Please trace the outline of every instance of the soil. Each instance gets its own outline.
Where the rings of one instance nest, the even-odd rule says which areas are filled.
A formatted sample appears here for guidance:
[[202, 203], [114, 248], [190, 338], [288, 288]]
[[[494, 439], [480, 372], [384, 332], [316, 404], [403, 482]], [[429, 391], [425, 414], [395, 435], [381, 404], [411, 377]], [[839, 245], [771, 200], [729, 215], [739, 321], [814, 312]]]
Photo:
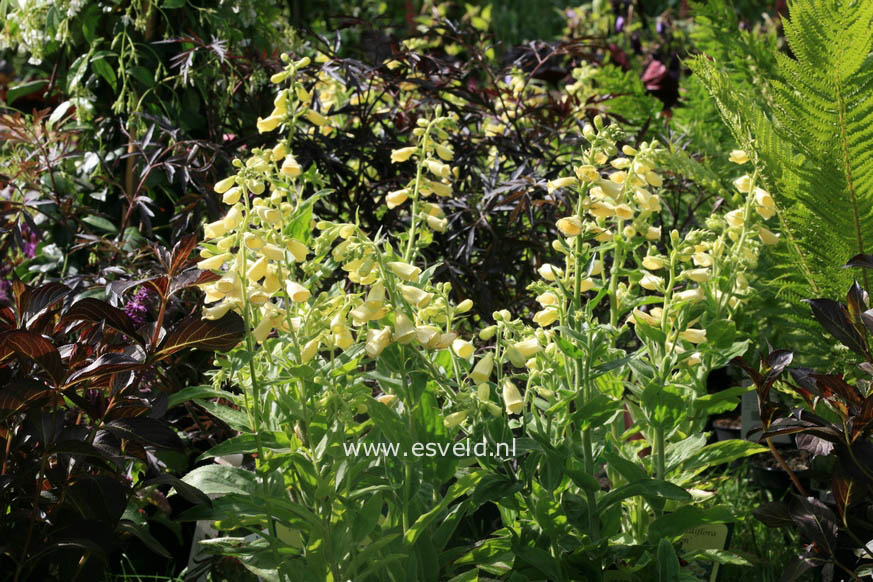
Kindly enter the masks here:
[[[786, 451], [780, 451], [780, 455], [788, 466], [793, 472], [804, 471], [810, 469], [810, 452], [803, 450], [788, 450]], [[755, 457], [755, 464], [770, 470], [781, 470], [781, 468], [772, 454], [766, 453]]]

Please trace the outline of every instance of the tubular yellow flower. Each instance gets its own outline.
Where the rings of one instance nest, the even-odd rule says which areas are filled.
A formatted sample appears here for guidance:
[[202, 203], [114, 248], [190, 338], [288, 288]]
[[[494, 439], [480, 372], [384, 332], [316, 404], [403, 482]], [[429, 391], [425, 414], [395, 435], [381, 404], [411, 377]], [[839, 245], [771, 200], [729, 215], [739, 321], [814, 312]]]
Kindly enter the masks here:
[[556, 190], [568, 187], [573, 185], [577, 183], [577, 178], [573, 177], [562, 177], [547, 182], [547, 190], [549, 194], [550, 194]]
[[601, 275], [603, 272], [603, 262], [600, 260], [595, 260], [592, 265], [590, 275], [593, 276]]
[[706, 330], [690, 328], [680, 332], [679, 337], [691, 343], [698, 344], [704, 342], [706, 339]]
[[354, 343], [354, 339], [347, 327], [344, 327], [338, 332], [333, 335], [334, 345], [340, 349], [346, 349]]
[[429, 227], [433, 230], [437, 232], [445, 232], [447, 225], [447, 219], [428, 215], [426, 217], [426, 221]]
[[405, 162], [416, 152], [417, 148], [412, 146], [402, 148], [392, 151], [391, 156], [391, 162], [396, 163]]
[[204, 225], [204, 239], [215, 239], [225, 234], [228, 230], [227, 225], [224, 219], [223, 219]]
[[596, 201], [588, 208], [588, 212], [595, 217], [606, 218], [616, 215], [616, 209], [613, 205], [606, 202]]
[[729, 161], [739, 165], [743, 165], [749, 161], [749, 158], [746, 152], [738, 149], [739, 150], [732, 150], [729, 157]]
[[365, 346], [365, 350], [368, 355], [373, 358], [377, 358], [381, 353], [391, 342], [391, 331], [389, 327], [385, 327], [379, 330], [373, 329], [368, 330], [367, 339]]
[[242, 209], [239, 204], [235, 204], [228, 211], [223, 220], [225, 232], [235, 229], [242, 223], [243, 218]]
[[649, 270], [657, 270], [662, 269], [665, 265], [664, 259], [660, 257], [654, 256], [646, 256], [641, 263], [643, 267]]
[[697, 252], [692, 255], [692, 260], [695, 265], [699, 267], [709, 267], [713, 265], [713, 260], [712, 256], [708, 253], [704, 252]]
[[397, 396], [393, 394], [382, 394], [375, 398], [376, 401], [387, 406], [391, 405], [397, 401]]
[[600, 174], [594, 166], [590, 165], [585, 165], [574, 168], [574, 171], [579, 181], [592, 182], [600, 180]]
[[401, 313], [397, 313], [395, 317], [395, 331], [394, 335], [397, 342], [401, 344], [407, 344], [416, 338], [416, 330], [409, 318]]
[[778, 244], [780, 235], [775, 233], [760, 225], [759, 225], [758, 229], [758, 233], [761, 240], [765, 245], [774, 245]]
[[656, 227], [652, 226], [649, 226], [644, 237], [648, 240], [659, 240], [661, 237], [661, 226]]
[[267, 266], [268, 262], [266, 258], [262, 256], [249, 267], [246, 274], [249, 281], [253, 283], [258, 281], [266, 275]]
[[259, 133], [263, 133], [272, 131], [281, 123], [283, 115], [273, 115], [269, 117], [265, 118], [258, 118], [256, 125]]
[[308, 109], [304, 116], [314, 125], [320, 127], [325, 127], [328, 123], [327, 118], [320, 113], [312, 109]]
[[447, 162], [452, 160], [454, 153], [450, 146], [443, 144], [436, 143], [435, 150], [437, 154], [442, 160]]
[[663, 287], [664, 278], [648, 273], [646, 273], [642, 278], [639, 285], [645, 289], [654, 291], [659, 289]]
[[577, 216], [572, 216], [559, 219], [556, 224], [558, 229], [564, 236], [569, 237], [576, 236], [581, 233], [583, 226], [581, 218]]
[[277, 162], [282, 161], [286, 157], [287, 153], [287, 149], [285, 143], [280, 143], [272, 148], [270, 157], [273, 162]]
[[236, 176], [230, 176], [232, 177], [225, 178], [215, 183], [214, 187], [214, 191], [219, 194], [223, 194], [233, 186], [236, 180]]
[[536, 337], [535, 336], [516, 343], [512, 346], [525, 358], [529, 358], [542, 350]]
[[459, 425], [465, 421], [468, 415], [468, 411], [460, 411], [449, 414], [445, 417], [443, 423], [446, 428], [453, 428]]
[[645, 179], [648, 184], [656, 188], [663, 186], [663, 181], [662, 177], [658, 174], [652, 171], [645, 172]]
[[509, 414], [519, 414], [523, 411], [524, 405], [524, 401], [518, 389], [512, 381], [507, 378], [505, 378], [502, 383], [502, 394], [506, 412]]
[[261, 249], [264, 245], [264, 241], [257, 235], [253, 233], [248, 232], [243, 234], [243, 242], [246, 248], [253, 250]]
[[301, 351], [301, 363], [307, 363], [314, 357], [318, 350], [320, 342], [318, 338], [315, 338], [306, 343]]
[[725, 216], [725, 219], [729, 226], [737, 228], [742, 227], [744, 223], [743, 209], [737, 209], [727, 213]]
[[556, 296], [552, 291], [548, 291], [543, 293], [536, 297], [536, 301], [543, 307], [553, 306], [557, 304], [558, 300], [557, 294]]
[[390, 210], [404, 203], [409, 197], [409, 192], [407, 188], [402, 189], [390, 192], [385, 196], [386, 204]]
[[642, 311], [638, 308], [634, 308], [632, 312], [630, 317], [628, 318], [628, 322], [635, 324], [638, 322], [642, 322], [648, 325], [652, 326], [656, 326], [660, 324], [660, 321], [649, 314]]
[[422, 326], [417, 326], [415, 329], [415, 339], [422, 345], [426, 347], [434, 347], [434, 344], [439, 340], [440, 334], [440, 329], [433, 326], [426, 325]]
[[288, 176], [293, 177], [299, 176], [302, 172], [302, 168], [296, 160], [293, 155], [287, 155], [284, 160], [280, 169], [281, 173]]
[[615, 158], [609, 162], [611, 166], [617, 169], [628, 169], [631, 165], [631, 160], [627, 158], [623, 157]]
[[704, 294], [701, 288], [696, 287], [692, 289], [688, 289], [678, 292], [673, 295], [673, 298], [679, 301], [691, 301], [696, 302], [704, 299]]
[[546, 327], [558, 320], [559, 316], [558, 310], [554, 308], [547, 308], [537, 312], [533, 317], [533, 321], [542, 327]]
[[457, 338], [457, 334], [453, 332], [449, 332], [445, 333], [441, 333], [435, 342], [427, 347], [432, 347], [438, 350], [442, 350], [450, 348], [453, 343]]
[[433, 294], [425, 291], [417, 287], [400, 284], [397, 285], [398, 289], [401, 293], [402, 297], [410, 304], [422, 309], [427, 306], [433, 298]]
[[480, 359], [474, 367], [470, 374], [471, 378], [475, 384], [480, 384], [488, 381], [491, 375], [493, 367], [494, 357], [493, 352], [489, 352]]
[[212, 320], [217, 320], [224, 316], [233, 306], [232, 302], [225, 300], [218, 304], [210, 307], [204, 308], [202, 314], [203, 319]]
[[301, 242], [295, 239], [291, 239], [286, 242], [286, 248], [290, 251], [296, 262], [304, 262], [309, 251], [307, 247]]
[[487, 383], [482, 383], [477, 386], [477, 397], [480, 401], [485, 402], [490, 401], [490, 385]]
[[563, 276], [563, 270], [556, 266], [548, 263], [543, 265], [538, 269], [538, 273], [545, 281], [554, 281], [558, 278]]
[[288, 281], [286, 284], [286, 290], [290, 299], [298, 304], [306, 301], [310, 298], [311, 294], [309, 290], [298, 283], [293, 281]]
[[452, 343], [452, 351], [459, 357], [465, 359], [469, 359], [473, 355], [474, 351], [474, 347], [472, 343], [468, 341], [460, 339], [455, 339]]
[[751, 190], [751, 184], [752, 186], [751, 178], [747, 175], [743, 175], [733, 181], [733, 184], [738, 191], [742, 193], [749, 193]]
[[448, 197], [452, 196], [452, 186], [441, 182], [426, 180], [426, 186], [430, 188], [437, 196], [442, 197]]
[[771, 208], [763, 206], [756, 206], [755, 209], [758, 214], [765, 220], [767, 220], [775, 215], [776, 211], [775, 206]]
[[231, 253], [223, 253], [206, 259], [201, 260], [197, 264], [197, 268], [201, 270], [218, 270], [225, 262], [231, 258]]
[[241, 196], [242, 192], [241, 187], [235, 186], [228, 190], [223, 194], [222, 199], [223, 203], [230, 205], [236, 204], [239, 200]]
[[481, 329], [478, 335], [479, 339], [483, 341], [487, 341], [494, 337], [496, 333], [497, 329], [497, 325], [492, 325]]
[[580, 292], [587, 292], [595, 287], [595, 283], [592, 279], [588, 278], [584, 278], [580, 280], [580, 286], [579, 288]]
[[285, 253], [283, 249], [269, 242], [259, 249], [260, 253], [264, 256], [271, 260], [276, 261], [283, 261], [285, 258]]
[[692, 269], [684, 272], [685, 277], [699, 283], [709, 281], [711, 278], [711, 274], [709, 268], [698, 268], [696, 269]]
[[421, 269], [413, 265], [404, 262], [396, 261], [386, 263], [388, 267], [395, 275], [404, 280], [413, 282], [417, 281], [421, 273]]
[[449, 165], [434, 159], [427, 159], [424, 163], [428, 170], [435, 176], [442, 179], [446, 179], [450, 177], [451, 173], [451, 169]]

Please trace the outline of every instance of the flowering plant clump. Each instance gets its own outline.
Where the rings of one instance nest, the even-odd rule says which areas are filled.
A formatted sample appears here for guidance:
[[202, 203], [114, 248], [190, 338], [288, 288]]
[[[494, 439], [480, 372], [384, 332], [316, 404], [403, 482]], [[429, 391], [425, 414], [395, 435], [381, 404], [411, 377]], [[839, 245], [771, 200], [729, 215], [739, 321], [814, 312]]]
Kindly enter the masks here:
[[[558, 218], [552, 248], [564, 260], [535, 266], [539, 279], [529, 287], [540, 308], [518, 318], [504, 308], [493, 313], [494, 324], [480, 328], [477, 342], [459, 332], [461, 319], [473, 306], [471, 299], [454, 300], [449, 283], [437, 283], [421, 252], [448, 225], [443, 206], [454, 193], [452, 132], [466, 131], [459, 118], [436, 109], [432, 118], [417, 120], [408, 143], [391, 151], [390, 162], [409, 171], [409, 178], [383, 196], [385, 208], [408, 213], [405, 232], [366, 232], [358, 223], [316, 219], [314, 207], [322, 195], [317, 169], [301, 167], [286, 137], [233, 163], [238, 173], [214, 184], [228, 208], [223, 218], [205, 225], [199, 269], [214, 271], [216, 280], [201, 285], [206, 295], [205, 320], [240, 313], [248, 331], [245, 343], [218, 360], [215, 389], [231, 380], [243, 394], [227, 397], [245, 413], [211, 408], [241, 434], [206, 454], [215, 457], [241, 452], [257, 454], [257, 472], [213, 464], [193, 470], [185, 481], [219, 497], [208, 514], [225, 530], [249, 528], [259, 541], [242, 547], [242, 538], [224, 537], [209, 543], [214, 550], [239, 556], [257, 572], [269, 571], [281, 578], [301, 569], [314, 579], [415, 578], [420, 559], [448, 548], [449, 505], [462, 498], [455, 512], [474, 511], [488, 488], [499, 487], [492, 499], [501, 509], [501, 528], [486, 534], [482, 542], [524, 553], [523, 540], [539, 531], [550, 552], [567, 547], [593, 572], [616, 566], [654, 572], [654, 555], [677, 555], [671, 540], [691, 524], [727, 522], [734, 516], [723, 507], [702, 507], [697, 501], [715, 494], [698, 482], [705, 468], [762, 450], [754, 444], [707, 445], [701, 433], [707, 414], [734, 407], [741, 389], [710, 397], [705, 392], [706, 373], [747, 349], [732, 320], [747, 291], [759, 243], [773, 242], [755, 222], [755, 210], [765, 220], [775, 207], [771, 195], [756, 187], [754, 175], [737, 181], [737, 190], [749, 195], [741, 209], [712, 215], [700, 229], [662, 232], [659, 161], [665, 152], [654, 142], [618, 148], [625, 134], [598, 116], [582, 133], [588, 145], [569, 173], [546, 182], [546, 201], [560, 195], [571, 201], [572, 214]], [[311, 59], [290, 60], [272, 79], [280, 87], [271, 113], [257, 122], [261, 133], [305, 131], [331, 136], [344, 99], [341, 85], [319, 78], [309, 87], [298, 73]], [[417, 442], [451, 443], [458, 437], [495, 444], [518, 438], [527, 443], [522, 460], [442, 458], [423, 466], [401, 457], [364, 458], [346, 455], [348, 443], [389, 441], [408, 447]], [[501, 575], [510, 569], [461, 548], [451, 573], [473, 565]], [[574, 506], [574, 521], [559, 526], [542, 505]], [[370, 571], [373, 554], [412, 556]], [[596, 481], [603, 469], [610, 480], [608, 493]], [[229, 480], [242, 484], [233, 488], [214, 485]], [[620, 541], [624, 557], [611, 553]]]

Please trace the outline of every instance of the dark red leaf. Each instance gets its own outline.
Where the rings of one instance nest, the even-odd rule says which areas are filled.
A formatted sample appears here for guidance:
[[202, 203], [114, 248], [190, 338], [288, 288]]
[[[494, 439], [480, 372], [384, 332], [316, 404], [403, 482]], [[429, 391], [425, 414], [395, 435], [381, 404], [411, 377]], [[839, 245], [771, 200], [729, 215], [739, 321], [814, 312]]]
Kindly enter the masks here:
[[143, 366], [142, 362], [122, 353], [112, 352], [101, 355], [89, 365], [84, 368], [73, 373], [68, 379], [67, 386], [72, 385], [86, 379], [95, 378], [137, 369]]
[[842, 375], [826, 374], [813, 374], [809, 375], [816, 381], [816, 384], [823, 397], [831, 401], [835, 395], [842, 399], [845, 403], [855, 406], [860, 406], [862, 402], [862, 398], [856, 389], [843, 380]]
[[118, 438], [129, 440], [158, 448], [175, 449], [183, 449], [183, 444], [176, 432], [165, 423], [156, 419], [145, 417], [136, 417], [113, 420], [105, 425], [106, 429]]
[[854, 486], [854, 482], [842, 476], [834, 476], [832, 480], [832, 491], [837, 509], [844, 522], [846, 518], [846, 509], [851, 505]]
[[853, 256], [842, 268], [854, 267], [863, 268], [868, 268], [873, 269], [873, 255], [869, 254], [862, 254], [864, 253]]
[[41, 324], [46, 320], [52, 309], [56, 304], [69, 294], [71, 290], [65, 285], [55, 282], [51, 282], [30, 291], [28, 304], [23, 319], [23, 326], [34, 332], [42, 333]]
[[838, 529], [836, 517], [832, 511], [820, 501], [814, 498], [796, 496], [794, 500], [789, 507], [789, 513], [792, 519], [804, 537], [813, 541], [832, 552], [834, 548]]
[[38, 334], [23, 330], [13, 330], [0, 335], [0, 361], [8, 357], [13, 353], [19, 356], [35, 361], [48, 375], [57, 386], [64, 380], [65, 370], [59, 352], [52, 342]]
[[765, 503], [753, 510], [754, 517], [769, 527], [774, 528], [780, 528], [793, 526], [793, 522], [789, 513], [788, 506], [782, 502], [775, 501], [773, 502]]
[[196, 235], [190, 234], [185, 236], [177, 242], [172, 251], [170, 267], [168, 275], [171, 279], [183, 269], [196, 245], [198, 240]]
[[179, 274], [172, 279], [169, 290], [169, 295], [172, 295], [181, 290], [189, 287], [219, 280], [220, 276], [210, 271], [201, 271], [196, 269], [192, 269]]
[[77, 321], [85, 321], [97, 323], [102, 323], [122, 333], [141, 344], [142, 340], [127, 314], [123, 310], [113, 306], [106, 302], [93, 298], [85, 298], [72, 305], [66, 312], [61, 320], [62, 324]]
[[177, 324], [165, 338], [156, 354], [155, 359], [162, 359], [180, 350], [188, 348], [195, 348], [205, 350], [227, 351], [236, 346], [244, 338], [245, 328], [243, 319], [234, 312], [229, 312], [219, 320], [205, 320], [196, 315], [187, 318]]
[[822, 456], [830, 454], [834, 449], [834, 443], [809, 433], [802, 433], [795, 436], [795, 441], [798, 448], [800, 449], [809, 451], [813, 456]]
[[829, 299], [809, 299], [805, 302], [810, 304], [815, 318], [832, 336], [854, 352], [868, 359], [869, 352], [865, 338], [859, 335], [852, 325], [850, 321], [846, 307], [836, 301]]

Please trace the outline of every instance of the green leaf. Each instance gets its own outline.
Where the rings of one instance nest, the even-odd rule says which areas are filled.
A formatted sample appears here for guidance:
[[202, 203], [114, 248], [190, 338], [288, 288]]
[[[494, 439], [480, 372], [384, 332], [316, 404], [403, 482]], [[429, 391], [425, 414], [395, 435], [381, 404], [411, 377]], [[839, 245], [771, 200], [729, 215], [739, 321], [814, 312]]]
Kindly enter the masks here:
[[91, 59], [91, 66], [94, 71], [105, 80], [112, 88], [114, 93], [117, 89], [117, 79], [114, 67], [109, 64], [106, 60], [106, 56], [114, 56], [113, 54], [106, 51], [100, 51]]
[[169, 408], [185, 402], [198, 399], [228, 397], [227, 393], [221, 390], [217, 390], [210, 386], [206, 385], [188, 386], [187, 387], [169, 396], [168, 403]]
[[663, 538], [658, 542], [657, 555], [658, 582], [678, 582], [679, 578], [680, 564], [674, 546], [668, 539]]
[[444, 497], [433, 509], [419, 517], [416, 521], [404, 534], [404, 541], [410, 545], [414, 544], [439, 514], [446, 510], [449, 504], [457, 498], [473, 489], [484, 476], [485, 472], [477, 471], [466, 475], [458, 479], [449, 489]]
[[155, 73], [144, 67], [140, 66], [134, 66], [129, 69], [128, 73], [147, 88], [152, 88], [156, 85], [155, 78]]
[[690, 528], [706, 524], [733, 522], [735, 518], [727, 506], [717, 506], [706, 509], [691, 505], [684, 505], [674, 512], [661, 516], [650, 524], [648, 532], [648, 537], [651, 542], [665, 538], [673, 538], [680, 535]]
[[611, 398], [603, 394], [597, 394], [574, 412], [573, 416], [574, 422], [579, 423], [580, 430], [584, 430], [593, 426], [602, 426], [611, 422], [623, 409], [622, 402]]
[[94, 227], [105, 231], [114, 234], [118, 232], [117, 227], [112, 222], [105, 218], [94, 215], [90, 215], [83, 218], [82, 221]]
[[183, 477], [182, 481], [209, 495], [225, 495], [230, 494], [253, 495], [260, 492], [257, 476], [253, 473], [240, 468], [216, 464], [211, 464], [196, 468]]
[[646, 479], [624, 485], [610, 491], [598, 501], [598, 511], [602, 513], [611, 505], [627, 498], [641, 496], [648, 498], [670, 499], [680, 501], [688, 501], [692, 499], [691, 495], [683, 488], [666, 481], [651, 479]]
[[[245, 433], [234, 437], [233, 437], [219, 444], [200, 455], [198, 461], [209, 458], [235, 454], [246, 454], [258, 451], [258, 440], [257, 435], [250, 433]], [[274, 432], [260, 431], [260, 443], [263, 448], [276, 451], [288, 451], [290, 447], [290, 443], [286, 434], [278, 432]]]
[[711, 467], [763, 452], [767, 452], [767, 448], [753, 442], [735, 439], [731, 439], [707, 445], [682, 463], [681, 468], [686, 471], [693, 471]]
[[6, 95], [6, 101], [7, 105], [12, 105], [17, 99], [37, 92], [44, 88], [48, 84], [48, 80], [43, 79], [20, 84], [9, 88]]

